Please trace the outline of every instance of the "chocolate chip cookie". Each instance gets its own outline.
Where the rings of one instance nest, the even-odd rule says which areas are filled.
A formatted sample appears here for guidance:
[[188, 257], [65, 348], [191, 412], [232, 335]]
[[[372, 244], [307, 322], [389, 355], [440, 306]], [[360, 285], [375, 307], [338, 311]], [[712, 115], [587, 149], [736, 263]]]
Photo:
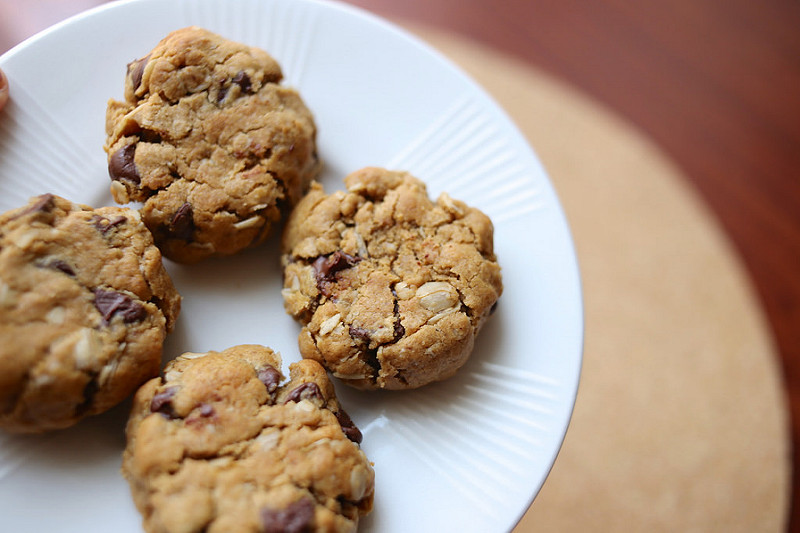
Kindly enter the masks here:
[[161, 255], [136, 211], [119, 207], [92, 209], [50, 194], [33, 198], [26, 206], [0, 215], [0, 427], [13, 432], [33, 432], [70, 426], [83, 417], [105, 411], [128, 396], [145, 381], [159, 373], [164, 336], [172, 327], [180, 310], [180, 298], [162, 264]]
[[190, 26], [167, 35], [149, 54], [129, 64], [125, 81], [125, 102], [110, 100], [106, 116], [106, 145], [112, 194], [118, 203], [143, 202], [142, 217], [165, 256], [187, 264], [210, 256], [228, 256], [264, 241], [283, 212], [298, 201], [319, 169], [315, 143], [316, 129], [313, 117], [295, 90], [279, 85], [283, 74], [277, 62], [262, 50], [236, 43], [200, 28]]
[[163, 377], [151, 380], [137, 392], [127, 430], [127, 443], [122, 466], [147, 532], [224, 532], [303, 531], [354, 532], [360, 516], [371, 511], [374, 486], [374, 470], [359, 446], [362, 435], [339, 404], [325, 370], [314, 361], [305, 360], [290, 366], [290, 380], [282, 386], [281, 357], [268, 348], [255, 345], [240, 345], [221, 352], [186, 353], [167, 365]]
[[501, 272], [493, 251], [493, 225], [486, 215], [443, 193], [434, 204], [428, 197], [425, 184], [407, 173], [367, 167], [344, 178], [348, 190], [326, 195], [321, 186], [314, 184], [306, 197], [298, 204], [287, 222], [282, 241], [284, 277], [283, 297], [286, 311], [304, 324], [298, 342], [303, 357], [319, 361], [346, 383], [361, 389], [410, 389], [450, 377], [465, 363], [473, 348], [475, 338], [502, 292]]

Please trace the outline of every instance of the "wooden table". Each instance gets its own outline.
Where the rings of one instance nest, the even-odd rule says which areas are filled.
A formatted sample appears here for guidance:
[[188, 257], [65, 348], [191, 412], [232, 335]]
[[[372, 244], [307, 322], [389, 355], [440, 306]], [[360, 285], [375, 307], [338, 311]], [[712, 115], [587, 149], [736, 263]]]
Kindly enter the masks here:
[[[682, 0], [642, 3], [607, 0], [581, 2], [546, 0], [497, 2], [490, 0], [347, 0], [380, 15], [455, 31], [537, 66], [578, 87], [642, 129], [673, 158], [716, 215], [744, 261], [762, 303], [780, 354], [793, 424], [794, 482], [800, 480], [800, 379], [800, 3], [784, 0]], [[0, 0], [0, 53], [23, 38], [71, 14], [102, 2], [95, 0], [30, 0], [22, 4], [13, 0]], [[790, 519], [790, 530], [800, 530], [800, 497], [795, 490]]]
[[[670, 2], [627, 2], [620, 0], [589, 2], [547, 0], [498, 2], [490, 0], [347, 0], [383, 16], [406, 19], [458, 32], [553, 73], [599, 100], [646, 132], [674, 159], [711, 208], [740, 253], [760, 297], [781, 356], [793, 426], [793, 486], [800, 480], [800, 356], [800, 3], [783, 0], [752, 2], [745, 0], [678, 0]], [[789, 530], [800, 531], [800, 495], [794, 490]]]

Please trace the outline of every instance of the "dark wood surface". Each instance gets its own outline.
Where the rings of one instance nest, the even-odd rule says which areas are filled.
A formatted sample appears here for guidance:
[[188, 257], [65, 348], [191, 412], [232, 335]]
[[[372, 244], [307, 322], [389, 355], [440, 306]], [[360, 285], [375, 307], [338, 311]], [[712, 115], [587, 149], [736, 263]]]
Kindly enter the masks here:
[[[540, 0], [403, 0], [347, 0], [380, 15], [448, 29], [515, 56], [574, 85], [605, 104], [646, 132], [677, 164], [715, 214], [745, 264], [769, 321], [781, 358], [792, 419], [793, 453], [793, 487], [800, 479], [800, 319], [800, 2], [789, 0], [675, 0], [667, 2]], [[800, 531], [800, 495], [793, 491], [789, 530]]]
[[[668, 2], [537, 0], [346, 0], [382, 16], [451, 30], [519, 58], [568, 82], [610, 107], [644, 131], [673, 159], [716, 216], [742, 258], [765, 311], [780, 354], [793, 426], [793, 443], [800, 443], [800, 3], [795, 0], [675, 0]], [[0, 52], [60, 18], [102, 2], [93, 0], [0, 0]], [[800, 498], [794, 491], [789, 530], [800, 531]], [[793, 453], [794, 465], [800, 465], [800, 454], [795, 444]], [[793, 467], [793, 484], [800, 480], [800, 467]]]

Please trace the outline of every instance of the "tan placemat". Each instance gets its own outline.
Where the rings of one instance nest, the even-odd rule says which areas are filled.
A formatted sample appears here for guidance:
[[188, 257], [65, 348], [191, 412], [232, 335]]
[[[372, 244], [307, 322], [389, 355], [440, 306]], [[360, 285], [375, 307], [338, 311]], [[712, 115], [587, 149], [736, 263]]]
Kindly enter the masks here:
[[789, 498], [789, 445], [788, 418], [773, 345], [743, 269], [710, 214], [693, 193], [680, 173], [644, 136], [593, 101], [531, 67], [464, 40], [418, 27], [410, 28], [463, 67], [499, 101], [534, 146], [554, 182], [570, 222], [578, 250], [584, 285], [586, 328], [584, 368], [575, 413], [562, 450], [544, 488], [515, 531], [572, 532], [600, 531], [683, 532], [783, 531]]

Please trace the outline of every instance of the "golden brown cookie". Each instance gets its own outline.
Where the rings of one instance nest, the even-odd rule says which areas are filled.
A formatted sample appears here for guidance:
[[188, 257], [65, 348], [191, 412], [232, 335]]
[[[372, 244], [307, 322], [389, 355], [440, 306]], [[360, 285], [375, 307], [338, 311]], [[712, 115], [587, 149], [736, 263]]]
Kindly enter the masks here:
[[135, 502], [143, 516], [145, 530], [151, 533], [302, 531], [355, 532], [360, 517], [372, 509], [375, 472], [359, 446], [361, 434], [340, 406], [324, 369], [314, 361], [302, 361], [290, 366], [291, 380], [282, 386], [281, 357], [268, 348], [255, 345], [244, 345], [206, 354], [186, 353], [167, 365], [163, 378], [152, 379], [137, 392], [127, 430], [128, 443], [124, 453], [123, 472], [130, 484]]
[[180, 262], [194, 262], [207, 257], [229, 255], [263, 242], [284, 211], [296, 204], [319, 169], [315, 143], [316, 129], [313, 118], [297, 92], [279, 84], [283, 76], [279, 65], [267, 52], [230, 41], [201, 28], [189, 27], [170, 33], [146, 56], [129, 64], [125, 84], [125, 102], [109, 101], [106, 119], [107, 145], [112, 194], [118, 203], [143, 202], [142, 217], [165, 256]]
[[100, 413], [120, 402], [148, 379], [158, 374], [165, 335], [172, 327], [180, 310], [180, 298], [162, 264], [160, 253], [136, 211], [120, 207], [88, 208], [48, 193], [32, 199], [27, 206], [0, 215], [0, 427], [14, 432], [32, 432], [70, 426], [85, 416]]
[[502, 292], [500, 269], [493, 251], [493, 227], [488, 216], [443, 193], [434, 204], [428, 197], [425, 184], [407, 173], [367, 167], [344, 178], [348, 191], [327, 195], [317, 183], [291, 214], [283, 234], [284, 301], [287, 312], [304, 323], [298, 340], [303, 357], [319, 361], [337, 377], [358, 388], [409, 389], [449, 377], [463, 365], [471, 353], [476, 335]]

